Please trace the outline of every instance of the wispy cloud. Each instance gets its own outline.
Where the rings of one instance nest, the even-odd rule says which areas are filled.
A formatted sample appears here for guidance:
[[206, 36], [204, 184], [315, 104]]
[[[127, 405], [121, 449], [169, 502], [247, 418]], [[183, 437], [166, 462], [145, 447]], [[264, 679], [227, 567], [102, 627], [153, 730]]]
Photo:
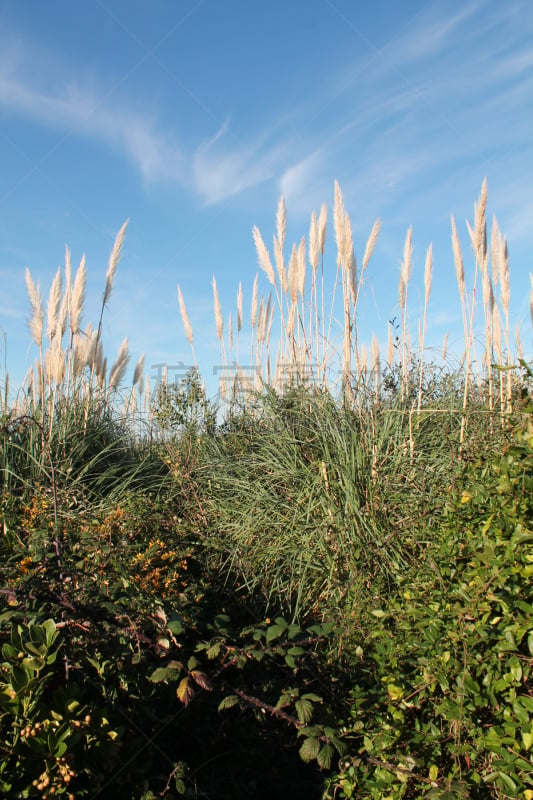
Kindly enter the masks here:
[[7, 74], [5, 70], [0, 73], [0, 106], [24, 118], [58, 131], [66, 136], [75, 135], [95, 139], [128, 156], [136, 165], [146, 180], [172, 179], [184, 184], [186, 180], [186, 161], [179, 143], [175, 140], [167, 140], [156, 129], [155, 122], [150, 122], [145, 113], [141, 114], [122, 108], [114, 101], [107, 102], [93, 91], [83, 89], [72, 83], [61, 92], [49, 93], [38, 89], [20, 77]]
[[323, 81], [291, 108], [290, 119], [279, 113], [275, 125], [258, 118], [245, 130], [229, 118], [214, 132], [201, 127], [195, 131], [196, 139], [186, 143], [175, 123], [148, 108], [118, 99], [109, 87], [87, 86], [78, 73], [67, 86], [31, 69], [31, 47], [20, 45], [0, 67], [0, 108], [66, 135], [82, 136], [100, 142], [132, 161], [146, 182], [170, 181], [193, 193], [206, 205], [214, 205], [267, 182], [275, 183], [296, 209], [305, 207], [337, 177], [348, 194], [351, 186], [370, 208], [385, 199], [390, 206], [419, 180], [432, 174], [432, 184], [463, 174], [464, 163], [496, 171], [506, 149], [525, 145], [531, 125], [526, 111], [533, 88], [533, 51], [529, 40], [515, 31], [527, 5], [520, 0], [496, 12], [488, 0], [471, 0], [450, 12], [450, 3], [439, 1], [424, 5], [390, 41], [359, 54], [342, 70], [324, 75]]
[[231, 133], [229, 120], [213, 135], [187, 150], [174, 130], [165, 130], [154, 114], [150, 117], [145, 108], [141, 112], [123, 106], [115, 98], [107, 97], [104, 89], [85, 89], [73, 82], [55, 93], [41, 90], [22, 77], [4, 68], [0, 73], [0, 107], [25, 119], [60, 132], [66, 137], [76, 135], [99, 141], [130, 159], [146, 181], [172, 181], [195, 192], [206, 205], [219, 203], [245, 190], [278, 176], [288, 160], [288, 149], [274, 132], [250, 135], [245, 146]]
[[214, 136], [199, 145], [193, 157], [193, 187], [207, 205], [215, 204], [254, 186], [262, 183], [276, 176], [287, 157], [286, 147], [272, 139], [273, 133], [251, 137], [251, 141], [245, 146], [230, 137], [230, 123], [228, 119]]

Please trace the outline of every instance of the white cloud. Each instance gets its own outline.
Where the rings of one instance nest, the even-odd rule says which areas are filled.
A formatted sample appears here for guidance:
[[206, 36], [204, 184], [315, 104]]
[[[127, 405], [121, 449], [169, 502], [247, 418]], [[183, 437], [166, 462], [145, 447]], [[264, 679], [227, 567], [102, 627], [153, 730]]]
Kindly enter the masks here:
[[305, 198], [306, 204], [306, 208], [308, 211], [310, 199], [309, 195], [316, 181], [319, 171], [322, 166], [322, 149], [319, 148], [304, 158], [293, 164], [283, 172], [279, 181], [280, 190], [288, 204], [293, 208], [303, 198]]
[[273, 134], [263, 133], [258, 137], [252, 138], [248, 144], [243, 146], [240, 142], [229, 141], [229, 121], [226, 121], [214, 136], [204, 142], [196, 149], [193, 159], [193, 188], [203, 199], [207, 205], [216, 204], [243, 191], [275, 177], [287, 155], [285, 146], [271, 141]]
[[40, 91], [19, 77], [12, 77], [4, 73], [0, 77], [0, 105], [14, 113], [61, 132], [67, 136], [75, 134], [96, 139], [128, 156], [147, 180], [172, 179], [184, 183], [186, 179], [185, 159], [177, 141], [168, 142], [155, 128], [155, 124], [147, 120], [146, 114], [138, 114], [105, 99], [99, 99], [96, 93], [71, 85], [61, 93], [52, 94]]

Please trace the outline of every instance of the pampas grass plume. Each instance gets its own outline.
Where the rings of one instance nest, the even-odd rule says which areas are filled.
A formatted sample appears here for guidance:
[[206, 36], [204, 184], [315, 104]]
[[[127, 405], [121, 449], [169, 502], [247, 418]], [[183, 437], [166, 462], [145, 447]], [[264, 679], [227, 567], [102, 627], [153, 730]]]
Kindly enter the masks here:
[[258, 258], [259, 265], [266, 275], [270, 283], [275, 286], [275, 275], [268, 251], [257, 226], [253, 226], [253, 236]]
[[451, 218], [452, 236], [452, 246], [457, 279], [461, 298], [464, 298], [466, 289], [464, 268], [461, 247], [453, 214]]
[[106, 279], [103, 304], [105, 305], [110, 298], [113, 287], [116, 271], [120, 258], [123, 246], [126, 230], [129, 220], [126, 220], [120, 229], [115, 239], [114, 245], [110, 255], [107, 272], [106, 273]]
[[32, 315], [29, 322], [29, 329], [35, 343], [40, 349], [42, 346], [42, 342], [44, 315], [42, 299], [39, 284], [35, 285], [31, 275], [30, 270], [26, 267], [25, 274], [25, 279], [28, 294], [32, 308]]
[[327, 208], [326, 204], [322, 204], [318, 223], [319, 237], [319, 245], [322, 255], [324, 254], [325, 246], [326, 235], [327, 219]]
[[72, 335], [78, 333], [85, 300], [85, 296], [87, 275], [85, 263], [85, 255], [83, 255], [75, 277], [70, 306], [70, 326]]
[[185, 331], [186, 336], [188, 340], [191, 345], [193, 344], [193, 334], [192, 327], [189, 320], [182, 292], [180, 287], [178, 284], [177, 288], [178, 292], [178, 299], [180, 311], [181, 316]]
[[124, 376], [125, 371], [130, 358], [128, 351], [128, 338], [126, 337], [120, 346], [115, 363], [114, 363], [109, 376], [109, 390], [116, 390], [120, 384]]
[[320, 251], [319, 230], [317, 217], [315, 211], [312, 212], [309, 235], [309, 261], [314, 273], [318, 267]]
[[362, 262], [361, 271], [364, 272], [369, 262], [375, 248], [379, 235], [381, 227], [381, 221], [378, 217], [374, 223], [374, 224], [366, 244]]
[[298, 266], [298, 290], [301, 297], [303, 298], [305, 293], [306, 265], [306, 248], [305, 237], [302, 236], [298, 250], [297, 256]]
[[213, 275], [212, 284], [214, 299], [214, 308], [216, 328], [217, 336], [220, 341], [222, 341], [223, 335], [223, 327], [224, 329], [223, 319], [217, 286], [215, 277]]
[[433, 259], [432, 245], [431, 243], [426, 254], [425, 268], [424, 275], [425, 299], [425, 304], [427, 305], [430, 296], [432, 285]]
[[61, 269], [58, 268], [51, 285], [47, 306], [47, 335], [50, 343], [56, 334], [59, 318], [59, 312], [61, 300]]
[[289, 288], [289, 292], [292, 303], [296, 303], [298, 298], [299, 283], [298, 266], [298, 255], [296, 245], [293, 243], [289, 264], [288, 274]]
[[143, 353], [138, 360], [134, 372], [132, 386], [134, 387], [137, 385], [142, 388], [143, 381], [143, 377], [144, 363], [145, 357]]
[[281, 196], [278, 204], [276, 218], [276, 227], [277, 237], [281, 251], [283, 251], [286, 235], [287, 217], [286, 204], [283, 196]]
[[242, 328], [243, 312], [243, 295], [242, 284], [243, 283], [239, 282], [237, 297], [237, 331], [239, 334]]
[[251, 324], [252, 330], [255, 329], [257, 323], [258, 303], [258, 274], [256, 274], [254, 281], [252, 293], [251, 316]]

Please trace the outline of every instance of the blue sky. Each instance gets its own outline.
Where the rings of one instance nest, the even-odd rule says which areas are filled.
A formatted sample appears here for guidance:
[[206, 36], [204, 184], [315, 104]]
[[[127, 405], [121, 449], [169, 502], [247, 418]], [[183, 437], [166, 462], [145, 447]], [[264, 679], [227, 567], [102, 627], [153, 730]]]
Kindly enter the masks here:
[[16, 384], [35, 355], [27, 328], [29, 309], [23, 271], [27, 265], [45, 294], [68, 245], [75, 267], [85, 252], [89, 271], [86, 322], [97, 318], [110, 248], [123, 221], [131, 219], [104, 330], [110, 356], [127, 334], [133, 361], [144, 351], [147, 364], [192, 362], [177, 305], [176, 283], [182, 287], [195, 336], [196, 354], [207, 380], [220, 360], [212, 308], [211, 278], [216, 275], [225, 317], [234, 308], [238, 283], [242, 280], [246, 310], [258, 265], [251, 230], [255, 224], [271, 244], [278, 198], [283, 193], [288, 207], [288, 246], [308, 232], [311, 212], [326, 201], [329, 213], [326, 271], [334, 280], [336, 255], [332, 222], [333, 184], [338, 179], [354, 228], [355, 250], [360, 259], [375, 217], [382, 218], [381, 236], [365, 280], [359, 334], [369, 342], [373, 331], [385, 344], [388, 320], [398, 313], [397, 286], [405, 233], [413, 225], [414, 258], [411, 312], [417, 320], [422, 301], [425, 249], [433, 241], [434, 272], [429, 341], [460, 340], [461, 318], [450, 239], [450, 214], [454, 213], [464, 246], [467, 269], [472, 267], [465, 218], [471, 219], [484, 176], [489, 180], [489, 220], [494, 212], [510, 246], [512, 324], [521, 323], [525, 349], [530, 352], [529, 273], [533, 266], [533, 8], [532, 0], [419, 0], [359, 2], [352, 0], [151, 0], [49, 0], [45, 3], [0, 0], [0, 356]]

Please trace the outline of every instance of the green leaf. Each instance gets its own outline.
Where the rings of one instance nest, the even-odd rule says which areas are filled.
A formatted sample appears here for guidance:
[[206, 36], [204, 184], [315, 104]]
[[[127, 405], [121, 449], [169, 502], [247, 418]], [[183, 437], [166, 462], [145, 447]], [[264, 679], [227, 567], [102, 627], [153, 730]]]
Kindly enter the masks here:
[[498, 776], [501, 780], [505, 787], [508, 792], [512, 793], [512, 796], [516, 796], [517, 792], [517, 788], [516, 784], [512, 779], [512, 778], [502, 771], [498, 771]]
[[9, 659], [16, 659], [18, 654], [18, 650], [11, 644], [6, 642], [2, 646], [2, 654], [4, 658]]
[[287, 651], [289, 655], [293, 656], [297, 656], [304, 655], [306, 651], [303, 647], [299, 646], [293, 646]]
[[320, 750], [320, 742], [318, 738], [306, 738], [299, 750], [300, 757], [306, 764], [317, 758], [318, 754]]
[[220, 642], [216, 642], [208, 647], [206, 650], [206, 654], [209, 660], [212, 660], [218, 656], [221, 648]]
[[239, 698], [235, 695], [229, 695], [223, 699], [220, 703], [218, 707], [219, 712], [230, 708], [234, 706], [239, 703]]
[[170, 670], [166, 667], [160, 667], [155, 670], [150, 677], [150, 681], [153, 683], [158, 683], [162, 682], [166, 680], [170, 677], [176, 677], [174, 670]]
[[283, 634], [286, 629], [286, 624], [283, 626], [276, 624], [268, 627], [266, 634], [266, 642], [269, 643]]
[[320, 750], [317, 757], [317, 762], [321, 769], [329, 769], [331, 765], [334, 754], [334, 748], [327, 742]]
[[305, 723], [309, 722], [313, 715], [313, 703], [309, 700], [301, 699], [295, 702], [295, 707], [298, 718], [300, 722]]
[[44, 629], [46, 638], [46, 645], [50, 648], [58, 636], [56, 626], [53, 620], [49, 619], [44, 622], [41, 627]]
[[172, 634], [178, 635], [182, 633], [184, 629], [181, 619], [174, 619], [167, 623], [166, 627]]

